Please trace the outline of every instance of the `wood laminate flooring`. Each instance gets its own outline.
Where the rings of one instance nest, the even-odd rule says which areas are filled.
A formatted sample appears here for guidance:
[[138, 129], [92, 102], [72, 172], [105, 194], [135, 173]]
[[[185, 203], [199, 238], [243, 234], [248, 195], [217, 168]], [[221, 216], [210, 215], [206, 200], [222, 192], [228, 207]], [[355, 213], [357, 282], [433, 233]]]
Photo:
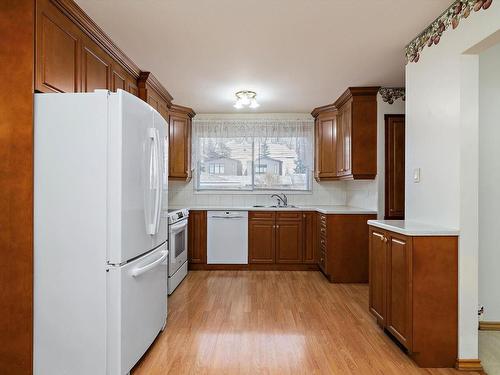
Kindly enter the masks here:
[[368, 286], [356, 284], [330, 284], [320, 272], [266, 271], [191, 271], [185, 280], [169, 299], [169, 316], [166, 330], [161, 334], [132, 372], [133, 375], [178, 374], [382, 374], [422, 374], [449, 375], [462, 373], [451, 369], [419, 369], [377, 325], [368, 311]]

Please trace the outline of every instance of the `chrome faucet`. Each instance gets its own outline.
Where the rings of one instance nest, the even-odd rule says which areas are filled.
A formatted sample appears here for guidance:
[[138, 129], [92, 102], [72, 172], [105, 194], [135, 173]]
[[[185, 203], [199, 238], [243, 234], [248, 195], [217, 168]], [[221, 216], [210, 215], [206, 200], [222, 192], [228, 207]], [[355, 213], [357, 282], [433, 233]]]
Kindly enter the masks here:
[[272, 198], [276, 197], [277, 199], [278, 207], [281, 207], [281, 203], [283, 203], [283, 207], [287, 207], [288, 205], [288, 200], [287, 196], [283, 193], [282, 195], [276, 194], [271, 195], [271, 199]]

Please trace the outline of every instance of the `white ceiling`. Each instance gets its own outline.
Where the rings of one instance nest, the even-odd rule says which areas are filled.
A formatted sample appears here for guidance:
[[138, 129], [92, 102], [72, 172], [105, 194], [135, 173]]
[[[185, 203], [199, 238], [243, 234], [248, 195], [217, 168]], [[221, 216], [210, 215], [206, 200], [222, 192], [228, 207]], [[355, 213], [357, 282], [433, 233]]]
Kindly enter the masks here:
[[198, 113], [227, 113], [235, 111], [232, 107], [235, 92], [243, 89], [256, 90], [261, 106], [258, 112], [310, 112], [314, 107], [331, 103], [349, 86], [404, 86], [404, 46], [437, 17], [452, 1], [446, 0], [175, 0], [76, 0], [89, 15], [142, 70], [152, 71], [172, 95], [175, 103], [192, 107]]

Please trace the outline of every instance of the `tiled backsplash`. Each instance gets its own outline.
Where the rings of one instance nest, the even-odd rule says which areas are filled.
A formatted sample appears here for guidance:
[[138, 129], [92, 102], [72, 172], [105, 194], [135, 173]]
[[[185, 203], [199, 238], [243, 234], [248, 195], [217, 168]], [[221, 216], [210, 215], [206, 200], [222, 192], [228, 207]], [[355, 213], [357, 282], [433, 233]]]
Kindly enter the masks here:
[[[377, 189], [376, 181], [351, 181], [347, 182], [341, 181], [323, 182], [320, 184], [315, 181], [313, 183], [313, 190], [311, 194], [303, 193], [295, 194], [291, 193], [287, 193], [289, 200], [289, 204], [298, 205], [348, 205], [376, 210], [377, 206]], [[169, 181], [169, 206], [175, 207], [186, 206], [198, 206], [215, 207], [219, 206], [230, 207], [261, 205], [267, 205], [277, 202], [269, 196], [274, 193], [269, 191], [269, 194], [252, 194], [247, 193], [241, 194], [226, 192], [222, 193], [212, 192], [206, 192], [200, 193], [194, 191], [193, 182], [188, 183], [176, 181]]]

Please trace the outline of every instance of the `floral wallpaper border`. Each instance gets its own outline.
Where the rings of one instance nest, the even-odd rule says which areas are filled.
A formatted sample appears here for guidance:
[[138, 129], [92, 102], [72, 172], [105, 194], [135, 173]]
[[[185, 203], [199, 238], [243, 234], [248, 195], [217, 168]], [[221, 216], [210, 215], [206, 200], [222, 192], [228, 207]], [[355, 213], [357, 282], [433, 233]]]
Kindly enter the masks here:
[[390, 104], [393, 104], [396, 100], [400, 98], [404, 101], [405, 101], [405, 88], [389, 88], [381, 87], [379, 91], [384, 102], [386, 102]]
[[448, 9], [406, 47], [406, 54], [407, 62], [418, 62], [420, 57], [421, 52], [425, 46], [430, 47], [438, 44], [445, 30], [452, 26], [453, 30], [457, 28], [461, 20], [468, 18], [471, 13], [490, 8], [493, 0], [456, 0]]

